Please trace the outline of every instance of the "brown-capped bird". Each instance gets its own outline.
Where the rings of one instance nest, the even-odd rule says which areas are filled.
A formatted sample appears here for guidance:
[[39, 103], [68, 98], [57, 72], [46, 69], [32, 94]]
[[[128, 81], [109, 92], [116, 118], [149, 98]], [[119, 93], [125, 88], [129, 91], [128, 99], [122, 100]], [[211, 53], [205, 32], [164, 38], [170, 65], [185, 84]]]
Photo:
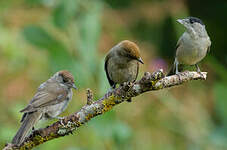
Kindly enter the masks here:
[[45, 82], [40, 85], [37, 91], [37, 92], [28, 105], [24, 109], [20, 111], [24, 113], [22, 118], [21, 121], [21, 126], [20, 128], [14, 137], [12, 141], [12, 143], [18, 145], [22, 143], [29, 132], [40, 119], [46, 119], [55, 118], [65, 110], [69, 102], [72, 98], [73, 93], [72, 92], [72, 88], [73, 88], [77, 89], [74, 83], [74, 79], [71, 73], [65, 70], [56, 73], [49, 79]]
[[105, 69], [106, 75], [108, 79], [109, 83], [112, 88], [116, 88], [116, 84], [122, 84], [125, 82], [134, 82], [136, 79], [138, 75], [139, 69], [139, 62], [143, 64], [144, 64], [140, 54], [140, 52], [139, 48], [135, 43], [128, 40], [124, 40], [119, 43], [110, 50], [105, 59]]

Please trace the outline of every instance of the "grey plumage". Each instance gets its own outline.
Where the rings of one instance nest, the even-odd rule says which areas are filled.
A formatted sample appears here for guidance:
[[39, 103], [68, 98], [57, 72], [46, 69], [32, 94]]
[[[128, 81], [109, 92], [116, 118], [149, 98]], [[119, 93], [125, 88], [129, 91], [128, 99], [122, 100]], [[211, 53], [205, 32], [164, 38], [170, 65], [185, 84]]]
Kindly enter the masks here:
[[189, 65], [195, 65], [197, 69], [197, 72], [201, 72], [198, 66], [198, 64], [206, 55], [211, 45], [211, 42], [206, 30], [205, 26], [201, 20], [197, 18], [193, 17], [187, 17], [189, 18], [181, 19], [176, 20], [183, 25], [187, 29], [179, 39], [177, 43], [176, 54], [175, 60], [174, 62], [174, 66], [168, 75], [174, 74], [174, 73], [178, 74], [179, 72], [179, 68], [178, 68], [180, 64]]
[[26, 136], [29, 132], [32, 127], [38, 122], [41, 117], [41, 112], [32, 112], [30, 113], [25, 113], [22, 120], [21, 125], [21, 126], [18, 131], [14, 137], [12, 141], [12, 143], [17, 145], [22, 143]]
[[14, 137], [12, 141], [12, 143], [16, 145], [20, 145], [28, 134], [31, 129], [40, 119], [44, 119], [55, 118], [65, 110], [69, 102], [72, 98], [72, 89], [70, 88], [75, 88], [73, 76], [67, 71], [62, 71], [58, 72], [53, 76], [45, 82], [41, 84], [32, 100], [30, 102], [24, 109], [20, 111], [24, 113], [22, 118], [21, 121], [21, 126], [20, 128]]

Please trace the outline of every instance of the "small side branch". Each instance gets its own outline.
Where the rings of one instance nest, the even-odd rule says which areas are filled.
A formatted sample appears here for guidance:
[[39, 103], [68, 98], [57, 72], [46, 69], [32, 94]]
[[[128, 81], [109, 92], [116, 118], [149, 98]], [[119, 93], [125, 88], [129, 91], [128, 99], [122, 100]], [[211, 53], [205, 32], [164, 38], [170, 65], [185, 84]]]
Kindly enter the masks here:
[[74, 131], [94, 117], [102, 114], [112, 109], [116, 105], [123, 102], [128, 99], [135, 97], [145, 92], [154, 90], [158, 90], [182, 84], [189, 81], [194, 80], [206, 80], [207, 73], [205, 72], [200, 73], [187, 71], [179, 74], [180, 75], [174, 75], [165, 77], [162, 70], [160, 70], [153, 73], [146, 72], [142, 78], [142, 79], [134, 83], [130, 83], [126, 84], [105, 94], [102, 98], [96, 101], [93, 101], [93, 95], [90, 89], [87, 90], [87, 104], [84, 106], [77, 112], [64, 118], [63, 120], [55, 122], [51, 125], [44, 128], [33, 131], [25, 140], [21, 145], [17, 146], [11, 144], [7, 145], [4, 149], [18, 149], [22, 150], [26, 149], [30, 149], [50, 140], [68, 135]]
[[87, 93], [87, 105], [91, 105], [93, 101], [93, 93], [92, 92], [88, 87], [87, 91], [86, 95]]

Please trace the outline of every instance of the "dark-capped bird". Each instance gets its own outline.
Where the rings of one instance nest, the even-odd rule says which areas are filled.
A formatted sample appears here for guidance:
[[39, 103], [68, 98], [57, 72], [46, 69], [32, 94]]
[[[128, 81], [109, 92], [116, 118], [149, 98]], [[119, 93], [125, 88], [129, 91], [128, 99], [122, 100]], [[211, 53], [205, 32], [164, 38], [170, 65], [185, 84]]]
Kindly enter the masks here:
[[199, 67], [198, 64], [206, 55], [209, 50], [211, 45], [211, 41], [209, 37], [204, 24], [199, 18], [193, 17], [188, 17], [184, 19], [178, 19], [177, 21], [181, 24], [187, 29], [179, 39], [177, 43], [176, 54], [174, 65], [172, 69], [169, 73], [168, 75], [177, 74], [181, 71], [179, 67], [177, 67], [181, 64], [188, 65], [195, 65], [197, 69], [197, 72], [201, 72]]

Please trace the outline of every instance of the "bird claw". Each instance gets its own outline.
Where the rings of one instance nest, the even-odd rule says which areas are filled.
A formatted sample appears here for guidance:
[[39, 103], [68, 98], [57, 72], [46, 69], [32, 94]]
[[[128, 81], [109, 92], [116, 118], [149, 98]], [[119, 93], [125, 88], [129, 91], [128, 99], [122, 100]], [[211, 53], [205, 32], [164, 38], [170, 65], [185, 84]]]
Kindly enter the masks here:
[[200, 74], [202, 78], [205, 78], [201, 71], [197, 72], [199, 71], [196, 72]]
[[124, 85], [124, 87], [128, 85], [128, 82], [124, 82], [122, 85], [123, 87]]
[[110, 90], [109, 88], [107, 92], [105, 95], [105, 97], [107, 97], [111, 96], [114, 90], [111, 86]]
[[198, 65], [197, 64], [195, 65], [197, 69], [197, 73], [198, 73], [203, 77], [201, 78], [205, 78], [200, 69]]
[[61, 118], [60, 123], [64, 128], [65, 126], [63, 122], [63, 118], [62, 120]]
[[180, 83], [182, 82], [182, 78], [181, 77], [180, 72], [176, 72], [177, 77], [178, 76]]
[[[133, 84], [133, 82], [125, 82], [124, 81], [123, 86], [126, 90], [127, 91], [128, 91], [132, 88]], [[128, 102], [131, 102], [133, 100], [130, 98], [125, 100]], [[122, 96], [123, 99], [125, 99], [125, 96]]]
[[61, 125], [64, 127], [65, 127], [64, 122], [63, 124], [64, 118], [65, 117], [57, 117], [59, 116], [56, 117], [54, 118], [59, 120]]
[[129, 89], [133, 86], [133, 82], [125, 82], [124, 81], [123, 86], [127, 86]]

